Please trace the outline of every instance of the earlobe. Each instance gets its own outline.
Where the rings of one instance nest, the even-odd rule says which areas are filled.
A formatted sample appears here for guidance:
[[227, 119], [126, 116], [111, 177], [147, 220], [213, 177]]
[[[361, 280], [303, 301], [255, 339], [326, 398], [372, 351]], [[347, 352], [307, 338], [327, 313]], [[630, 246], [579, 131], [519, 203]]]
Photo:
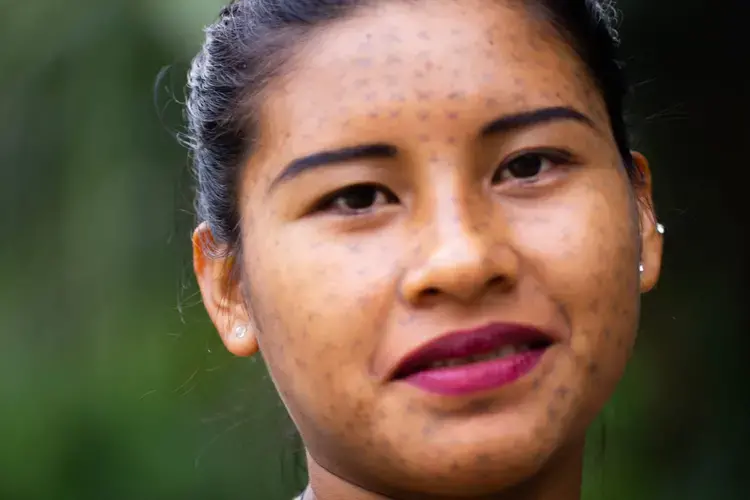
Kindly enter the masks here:
[[242, 295], [240, 280], [232, 278], [231, 274], [233, 263], [227, 248], [217, 248], [208, 224], [204, 222], [197, 227], [192, 236], [194, 270], [205, 308], [228, 350], [236, 356], [251, 356], [258, 351], [257, 332]]
[[640, 227], [641, 247], [641, 260], [639, 265], [640, 279], [640, 289], [642, 293], [646, 293], [655, 287], [660, 276], [663, 246], [664, 226], [658, 222], [653, 206], [652, 193], [652, 178], [649, 164], [645, 156], [638, 152], [632, 152], [634, 166], [637, 170], [639, 179], [634, 186], [636, 193]]
[[236, 356], [243, 357], [248, 357], [252, 356], [258, 352], [257, 330], [249, 323], [242, 323], [234, 326], [229, 333], [229, 335], [222, 335], [223, 341], [227, 350]]

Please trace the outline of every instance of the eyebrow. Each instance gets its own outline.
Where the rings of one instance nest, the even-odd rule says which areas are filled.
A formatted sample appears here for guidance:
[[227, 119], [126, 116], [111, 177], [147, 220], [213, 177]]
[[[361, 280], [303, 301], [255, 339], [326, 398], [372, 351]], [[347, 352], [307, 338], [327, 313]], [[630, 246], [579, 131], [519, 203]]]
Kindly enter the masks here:
[[596, 130], [595, 122], [590, 118], [584, 114], [570, 107], [548, 107], [504, 116], [487, 124], [481, 131], [482, 136], [492, 135], [551, 122], [570, 120], [576, 121], [584, 124]]
[[[322, 167], [350, 162], [354, 160], [369, 159], [388, 159], [397, 157], [398, 150], [395, 146], [383, 143], [357, 145], [333, 150], [323, 151], [306, 156], [298, 158], [289, 163], [273, 181], [269, 187], [269, 191], [273, 190], [276, 186], [305, 172]], [[548, 107], [507, 115], [497, 119], [484, 126], [481, 131], [481, 136], [487, 136], [556, 121], [573, 120], [587, 125], [592, 128], [597, 129], [594, 121], [584, 114], [569, 107]]]
[[273, 189], [278, 184], [297, 176], [303, 172], [325, 166], [349, 162], [350, 161], [364, 159], [387, 159], [396, 157], [398, 152], [397, 147], [387, 144], [377, 143], [352, 146], [334, 150], [323, 151], [296, 159], [287, 165], [281, 173], [274, 180], [269, 189]]

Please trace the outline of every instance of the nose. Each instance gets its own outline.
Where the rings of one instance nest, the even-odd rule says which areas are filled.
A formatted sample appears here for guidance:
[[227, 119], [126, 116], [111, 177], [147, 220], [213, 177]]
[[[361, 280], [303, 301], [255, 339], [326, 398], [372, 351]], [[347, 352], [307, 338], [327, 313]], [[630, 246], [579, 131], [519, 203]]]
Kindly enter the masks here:
[[518, 272], [519, 259], [509, 240], [509, 228], [500, 213], [489, 213], [486, 206], [473, 218], [469, 209], [462, 209], [457, 202], [453, 201], [429, 222], [422, 226], [419, 244], [420, 251], [415, 263], [405, 272], [401, 285], [401, 296], [415, 307], [440, 297], [469, 305], [492, 289], [508, 291], [516, 285]]

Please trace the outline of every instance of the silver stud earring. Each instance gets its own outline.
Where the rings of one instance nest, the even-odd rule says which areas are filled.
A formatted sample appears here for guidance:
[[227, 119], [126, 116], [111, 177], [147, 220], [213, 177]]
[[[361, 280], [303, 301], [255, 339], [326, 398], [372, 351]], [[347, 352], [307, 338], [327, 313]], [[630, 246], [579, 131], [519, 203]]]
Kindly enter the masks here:
[[658, 233], [663, 235], [665, 232], [665, 226], [662, 224], [657, 222], [656, 229]]
[[645, 268], [643, 264], [641, 263], [639, 266], [639, 272], [642, 273], [644, 272]]
[[238, 325], [234, 327], [233, 332], [235, 337], [240, 339], [245, 337], [248, 329], [246, 325]]

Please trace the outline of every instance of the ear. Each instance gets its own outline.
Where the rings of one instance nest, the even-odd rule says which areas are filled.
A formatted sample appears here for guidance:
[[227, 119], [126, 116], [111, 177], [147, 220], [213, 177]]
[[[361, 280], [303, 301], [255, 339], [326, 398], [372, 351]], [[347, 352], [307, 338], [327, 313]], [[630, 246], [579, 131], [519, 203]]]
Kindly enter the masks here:
[[640, 221], [641, 251], [641, 264], [644, 270], [640, 274], [640, 288], [642, 293], [648, 292], [656, 286], [660, 275], [663, 249], [663, 235], [659, 228], [664, 226], [659, 225], [653, 206], [652, 189], [652, 177], [648, 161], [641, 153], [633, 151], [632, 156], [634, 164], [640, 175], [640, 180], [635, 185], [635, 191]]
[[[203, 222], [195, 230], [192, 237], [194, 270], [205, 307], [213, 323], [217, 329], [227, 349], [236, 356], [250, 357], [258, 351], [257, 330], [248, 312], [241, 290], [241, 279], [233, 277], [233, 257], [226, 252], [226, 248], [217, 248], [208, 224]], [[219, 250], [216, 254], [222, 257], [217, 257], [211, 254], [211, 250]]]

